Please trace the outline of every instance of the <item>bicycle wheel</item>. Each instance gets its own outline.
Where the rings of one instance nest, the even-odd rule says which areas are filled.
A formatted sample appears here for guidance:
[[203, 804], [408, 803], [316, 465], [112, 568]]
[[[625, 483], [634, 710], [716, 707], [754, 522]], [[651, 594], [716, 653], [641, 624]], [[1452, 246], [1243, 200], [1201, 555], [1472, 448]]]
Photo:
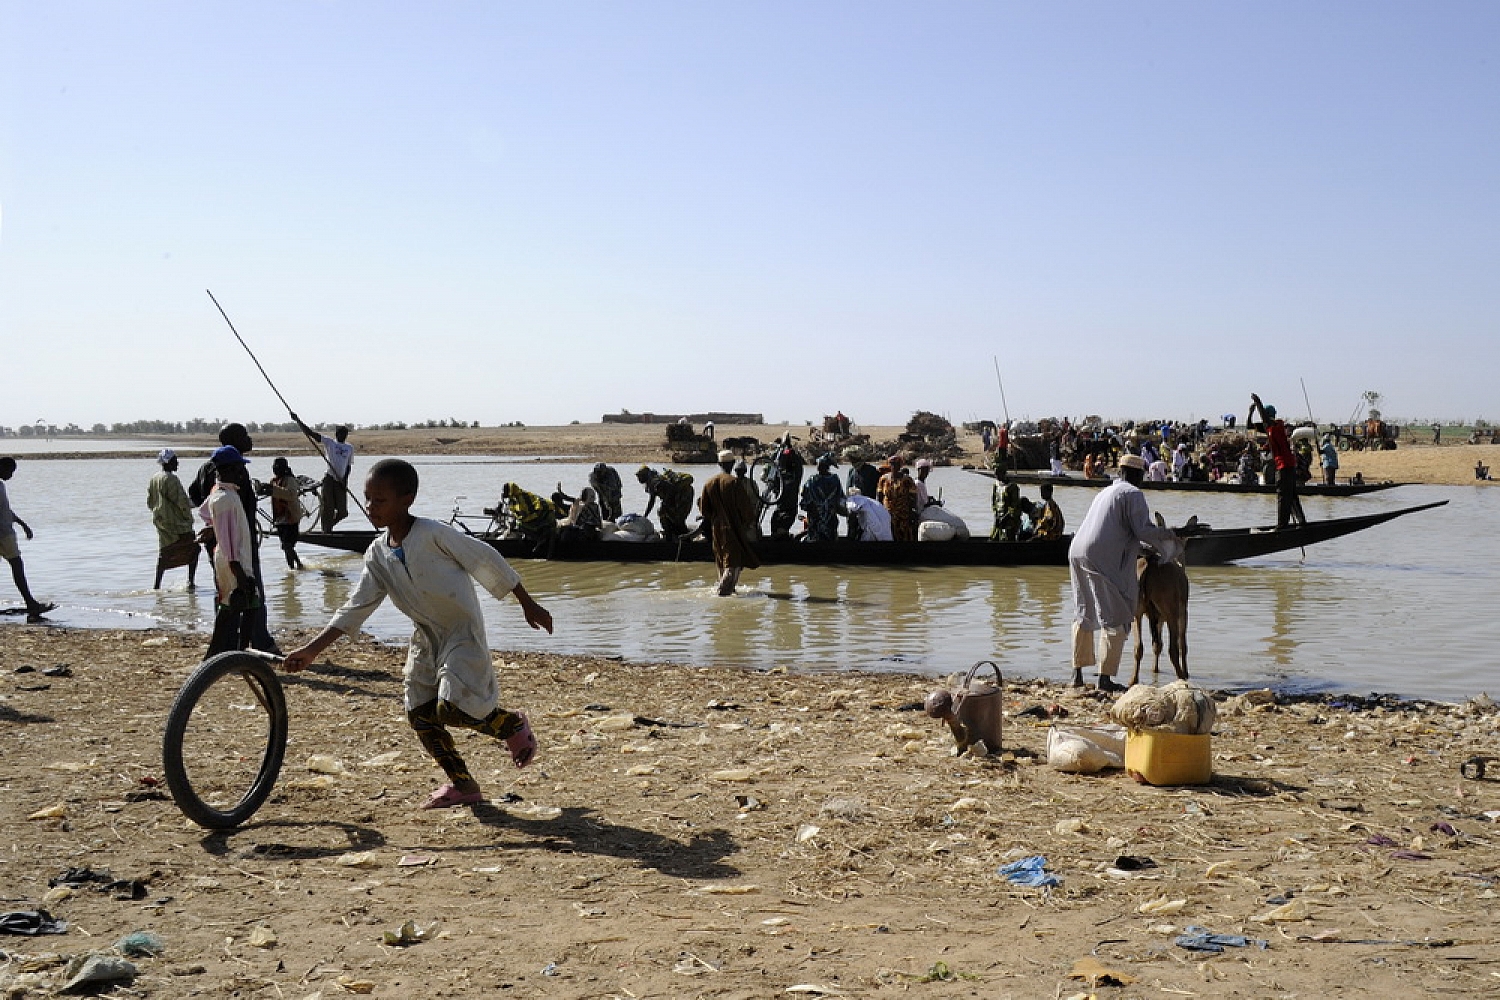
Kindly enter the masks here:
[[301, 502], [303, 509], [303, 515], [300, 521], [300, 530], [306, 532], [321, 531], [321, 500], [319, 492], [313, 491], [302, 494]]
[[195, 669], [179, 692], [169, 712], [163, 740], [163, 772], [170, 793], [182, 812], [194, 822], [209, 829], [231, 829], [245, 822], [268, 799], [283, 763], [288, 731], [288, 720], [283, 689], [270, 663], [250, 653], [232, 651], [215, 655]]
[[767, 506], [774, 506], [780, 497], [782, 482], [774, 464], [768, 461], [764, 462], [758, 457], [753, 463], [749, 472], [749, 476], [753, 481], [758, 475], [762, 483], [760, 494], [761, 502]]
[[302, 507], [303, 515], [299, 522], [300, 531], [321, 531], [321, 482], [305, 476], [299, 476], [299, 502]]

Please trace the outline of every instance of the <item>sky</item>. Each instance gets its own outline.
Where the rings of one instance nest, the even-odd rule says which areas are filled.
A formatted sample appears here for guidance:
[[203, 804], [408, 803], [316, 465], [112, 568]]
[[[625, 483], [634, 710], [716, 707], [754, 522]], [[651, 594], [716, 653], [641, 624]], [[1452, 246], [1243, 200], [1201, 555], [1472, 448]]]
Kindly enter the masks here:
[[1376, 390], [1388, 418], [1500, 421], [1494, 362], [1500, 288], [1500, 4], [1489, 2], [799, 2], [378, 2], [0, 0], [0, 426], [212, 418], [275, 422], [286, 412], [209, 298], [210, 290], [289, 402], [309, 422], [470, 421], [540, 425], [598, 421], [604, 413], [738, 411], [801, 424], [841, 409], [858, 423], [889, 426], [927, 409], [953, 420], [1244, 416], [1252, 390], [1290, 416], [1343, 422]]

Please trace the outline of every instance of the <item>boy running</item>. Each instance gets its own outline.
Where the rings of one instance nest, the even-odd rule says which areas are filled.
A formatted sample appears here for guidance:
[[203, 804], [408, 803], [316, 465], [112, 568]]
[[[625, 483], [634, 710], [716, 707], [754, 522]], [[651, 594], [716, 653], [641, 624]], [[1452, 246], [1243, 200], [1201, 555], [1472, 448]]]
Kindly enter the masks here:
[[384, 529], [366, 551], [363, 570], [356, 590], [317, 637], [284, 659], [288, 673], [304, 669], [340, 637], [356, 632], [387, 596], [415, 625], [405, 669], [404, 699], [408, 720], [425, 749], [445, 773], [449, 781], [432, 793], [422, 808], [445, 808], [482, 801], [483, 793], [458, 752], [447, 726], [460, 726], [505, 742], [516, 767], [525, 767], [533, 760], [537, 744], [525, 715], [498, 707], [498, 683], [488, 650], [482, 612], [472, 583], [476, 581], [498, 600], [514, 593], [529, 626], [552, 633], [552, 616], [528, 594], [515, 570], [489, 545], [454, 528], [410, 513], [418, 488], [418, 472], [405, 460], [385, 459], [372, 466], [364, 487], [369, 519], [377, 529]]

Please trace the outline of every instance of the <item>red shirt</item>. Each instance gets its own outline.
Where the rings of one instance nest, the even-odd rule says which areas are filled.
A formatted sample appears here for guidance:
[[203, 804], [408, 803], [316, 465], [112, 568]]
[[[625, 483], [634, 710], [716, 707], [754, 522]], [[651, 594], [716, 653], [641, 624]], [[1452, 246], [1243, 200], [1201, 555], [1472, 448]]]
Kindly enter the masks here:
[[1277, 470], [1295, 470], [1298, 464], [1295, 453], [1291, 447], [1284, 420], [1278, 418], [1269, 422], [1266, 427], [1269, 445]]

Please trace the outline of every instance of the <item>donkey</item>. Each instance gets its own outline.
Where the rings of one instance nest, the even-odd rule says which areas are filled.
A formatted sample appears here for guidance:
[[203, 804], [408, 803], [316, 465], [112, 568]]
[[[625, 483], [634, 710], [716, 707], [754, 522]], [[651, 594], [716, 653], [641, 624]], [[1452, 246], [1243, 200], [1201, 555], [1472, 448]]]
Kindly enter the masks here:
[[[1144, 647], [1141, 619], [1146, 618], [1149, 624], [1153, 651], [1153, 677], [1159, 674], [1159, 663], [1163, 645], [1161, 631], [1164, 621], [1169, 633], [1169, 658], [1177, 677], [1183, 680], [1188, 679], [1187, 658], [1187, 638], [1189, 583], [1183, 563], [1184, 549], [1179, 539], [1170, 552], [1144, 550], [1138, 560], [1137, 569], [1139, 583], [1135, 625], [1135, 668], [1130, 682], [1132, 686], [1138, 683]], [[1195, 515], [1179, 531], [1187, 531], [1197, 527], [1197, 519]], [[1155, 518], [1158, 526], [1165, 527], [1164, 519], [1158, 511]]]

